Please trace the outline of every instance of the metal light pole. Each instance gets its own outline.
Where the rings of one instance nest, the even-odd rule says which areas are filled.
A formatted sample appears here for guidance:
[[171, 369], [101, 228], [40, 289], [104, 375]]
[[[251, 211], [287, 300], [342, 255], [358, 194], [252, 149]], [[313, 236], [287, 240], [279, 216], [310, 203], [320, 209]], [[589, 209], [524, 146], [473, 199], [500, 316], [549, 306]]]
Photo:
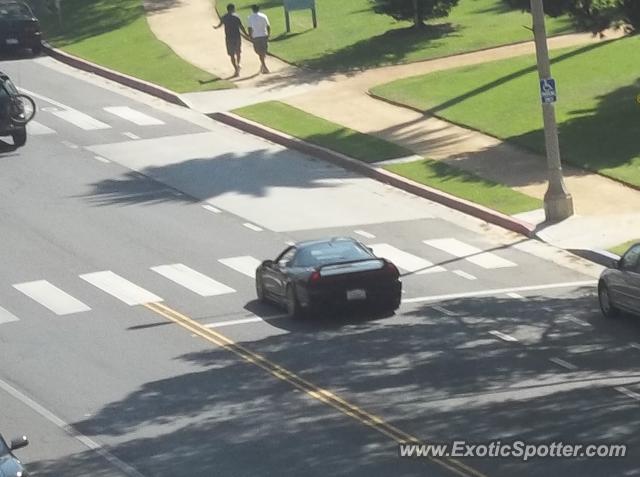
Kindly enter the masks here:
[[563, 178], [557, 126], [555, 112], [555, 83], [551, 77], [551, 70], [547, 44], [544, 14], [543, 0], [530, 0], [536, 49], [539, 76], [541, 84], [543, 114], [548, 173], [548, 188], [544, 198], [545, 213], [547, 222], [557, 222], [565, 219], [573, 215], [574, 211], [572, 198], [567, 189]]

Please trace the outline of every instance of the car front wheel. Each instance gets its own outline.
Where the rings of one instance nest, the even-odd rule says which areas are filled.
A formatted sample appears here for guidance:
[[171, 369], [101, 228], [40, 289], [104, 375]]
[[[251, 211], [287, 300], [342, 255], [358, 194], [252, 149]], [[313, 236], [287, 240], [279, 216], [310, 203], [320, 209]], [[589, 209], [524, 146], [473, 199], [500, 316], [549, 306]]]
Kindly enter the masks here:
[[598, 294], [600, 307], [603, 314], [606, 318], [614, 318], [619, 315], [619, 311], [612, 302], [608, 286], [604, 282], [600, 282], [598, 289]]

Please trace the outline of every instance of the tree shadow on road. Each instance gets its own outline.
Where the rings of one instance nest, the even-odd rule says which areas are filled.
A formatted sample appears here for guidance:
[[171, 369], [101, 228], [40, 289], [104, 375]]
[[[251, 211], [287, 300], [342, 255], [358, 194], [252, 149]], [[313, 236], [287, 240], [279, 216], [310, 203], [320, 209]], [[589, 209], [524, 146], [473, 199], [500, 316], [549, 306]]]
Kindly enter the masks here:
[[[600, 318], [592, 289], [579, 289], [549, 296], [531, 296], [524, 300], [489, 297], [454, 299], [436, 303], [450, 312], [447, 316], [427, 303], [405, 308], [403, 315], [387, 320], [345, 324], [334, 328], [319, 326], [244, 341], [243, 346], [384, 419], [399, 428], [428, 442], [448, 442], [454, 438], [474, 442], [523, 440], [536, 443], [553, 440], [584, 443], [622, 442], [630, 446], [627, 459], [541, 459], [526, 464], [510, 459], [464, 460], [468, 464], [496, 476], [601, 475], [628, 475], [637, 465], [639, 438], [636, 431], [640, 421], [635, 402], [614, 389], [622, 384], [632, 389], [640, 384], [640, 356], [628, 344], [640, 335], [640, 321], [626, 319], [610, 322]], [[150, 381], [121, 400], [110, 403], [95, 415], [73, 425], [83, 434], [111, 443], [110, 451], [147, 475], [360, 475], [440, 475], [423, 462], [399, 460], [392, 440], [325, 405], [222, 349], [215, 348], [183, 354], [177, 359], [195, 366], [192, 372]], [[41, 475], [73, 475], [55, 471], [65, 469], [66, 462], [33, 463]], [[567, 370], [548, 360], [554, 356], [576, 364], [577, 370]], [[518, 337], [518, 343], [503, 342], [490, 333], [495, 330]]]

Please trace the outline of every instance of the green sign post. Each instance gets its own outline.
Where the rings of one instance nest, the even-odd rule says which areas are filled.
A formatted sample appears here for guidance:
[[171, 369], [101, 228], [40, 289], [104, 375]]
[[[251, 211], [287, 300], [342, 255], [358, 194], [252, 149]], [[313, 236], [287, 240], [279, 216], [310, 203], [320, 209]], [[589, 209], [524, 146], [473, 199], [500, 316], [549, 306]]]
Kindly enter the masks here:
[[311, 10], [312, 16], [313, 27], [317, 29], [317, 21], [316, 4], [315, 0], [284, 0], [285, 18], [286, 26], [286, 30], [288, 33], [291, 31], [290, 22], [290, 12], [297, 10]]

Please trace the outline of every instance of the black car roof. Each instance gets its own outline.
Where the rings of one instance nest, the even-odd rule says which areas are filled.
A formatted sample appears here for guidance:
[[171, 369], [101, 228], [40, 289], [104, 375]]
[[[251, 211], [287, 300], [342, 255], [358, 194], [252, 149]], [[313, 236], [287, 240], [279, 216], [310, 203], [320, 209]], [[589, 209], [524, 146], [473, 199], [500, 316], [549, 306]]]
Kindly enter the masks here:
[[324, 244], [339, 242], [343, 242], [358, 243], [357, 240], [350, 237], [333, 237], [331, 238], [319, 239], [296, 242], [294, 246], [299, 249], [317, 245]]

